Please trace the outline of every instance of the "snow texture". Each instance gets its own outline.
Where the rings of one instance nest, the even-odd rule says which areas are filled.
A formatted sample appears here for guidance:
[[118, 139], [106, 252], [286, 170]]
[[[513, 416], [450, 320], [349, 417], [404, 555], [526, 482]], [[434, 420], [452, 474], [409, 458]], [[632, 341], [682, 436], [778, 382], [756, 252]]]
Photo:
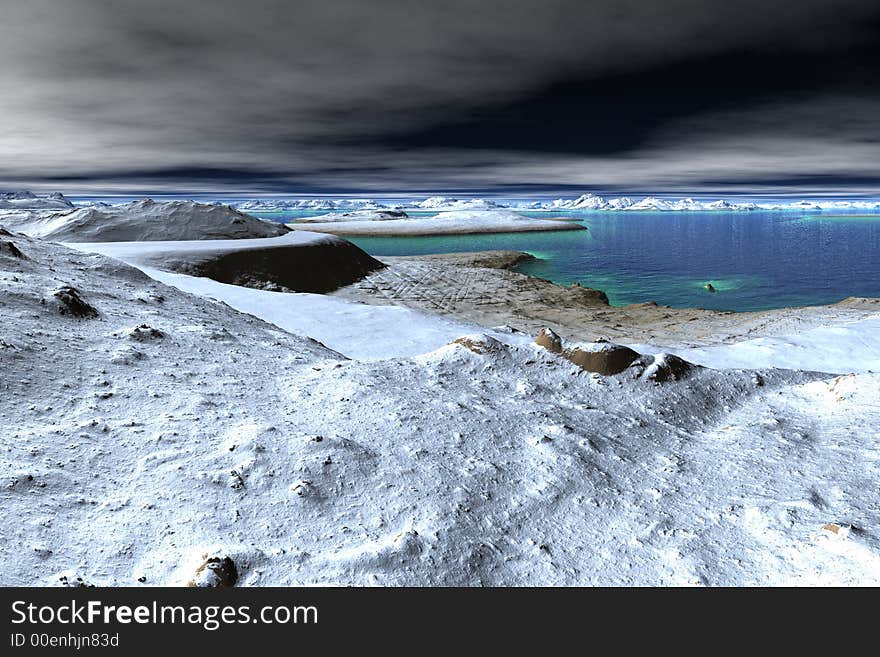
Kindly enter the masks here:
[[[18, 250], [0, 249], [0, 331], [2, 451], [0, 455], [0, 583], [7, 585], [306, 585], [613, 585], [880, 584], [880, 517], [875, 484], [880, 474], [880, 374], [836, 376], [802, 372], [693, 369], [679, 379], [647, 380], [641, 362], [613, 377], [594, 374], [514, 333], [471, 331], [448, 344], [440, 332], [417, 347], [400, 346], [406, 356], [360, 361], [220, 303], [164, 284], [117, 260], [14, 234], [2, 237]], [[361, 326], [375, 342], [399, 346], [412, 316], [365, 307], [343, 320]], [[265, 292], [246, 302], [280, 312], [292, 301], [316, 328], [332, 322], [329, 307], [310, 297]], [[71, 289], [98, 314], [79, 317], [62, 313], [51, 301], [58, 289]], [[226, 285], [150, 272], [180, 287], [223, 298]]]

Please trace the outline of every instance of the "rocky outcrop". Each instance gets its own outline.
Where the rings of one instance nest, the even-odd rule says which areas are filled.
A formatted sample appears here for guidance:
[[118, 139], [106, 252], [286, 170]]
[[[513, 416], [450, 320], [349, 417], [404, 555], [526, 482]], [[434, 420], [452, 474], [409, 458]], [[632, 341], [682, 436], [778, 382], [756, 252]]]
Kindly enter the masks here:
[[661, 353], [653, 356], [642, 356], [635, 364], [634, 368], [640, 378], [644, 380], [660, 383], [679, 380], [684, 378], [694, 369], [699, 367], [673, 354]]
[[185, 252], [168, 256], [163, 262], [163, 266], [183, 273], [210, 278], [220, 282], [262, 289], [276, 289], [296, 292], [327, 293], [358, 281], [371, 272], [383, 268], [383, 264], [346, 240], [335, 238], [300, 245], [280, 246], [275, 244], [238, 250], [201, 251], [190, 256]]
[[229, 556], [212, 556], [206, 558], [204, 562], [198, 567], [193, 577], [188, 583], [188, 587], [211, 588], [232, 588], [238, 580], [239, 574], [235, 563]]
[[613, 375], [624, 371], [639, 357], [639, 353], [627, 347], [606, 342], [599, 342], [591, 344], [564, 350], [562, 355], [568, 360], [587, 371], [605, 375]]
[[566, 347], [563, 340], [552, 329], [546, 328], [539, 332], [534, 341], [535, 344], [553, 353], [558, 354], [584, 370], [608, 376], [631, 370], [636, 378], [659, 383], [683, 379], [697, 366], [673, 354], [663, 353], [655, 355], [643, 355], [626, 346], [612, 343], [602, 339], [592, 343], [585, 343], [572, 347]]
[[562, 354], [563, 350], [562, 339], [551, 328], [543, 328], [536, 337], [534, 343], [556, 354]]
[[552, 329], [544, 328], [535, 339], [534, 343], [553, 353], [559, 354], [582, 369], [604, 375], [612, 375], [617, 374], [625, 370], [640, 357], [639, 353], [627, 347], [602, 340], [592, 343], [583, 344], [573, 347], [566, 347], [560, 337]]
[[58, 311], [62, 315], [66, 315], [78, 318], [87, 319], [97, 317], [99, 314], [96, 308], [83, 299], [79, 291], [75, 288], [71, 286], [63, 286], [52, 292], [52, 298]]

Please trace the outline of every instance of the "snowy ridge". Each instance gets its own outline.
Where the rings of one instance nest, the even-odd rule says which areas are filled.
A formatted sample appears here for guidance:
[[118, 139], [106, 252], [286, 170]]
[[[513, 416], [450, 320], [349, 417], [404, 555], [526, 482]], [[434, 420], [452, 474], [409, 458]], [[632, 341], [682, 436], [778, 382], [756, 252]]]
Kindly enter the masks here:
[[372, 210], [387, 209], [387, 206], [375, 202], [369, 199], [331, 199], [321, 198], [319, 199], [279, 199], [251, 200], [234, 204], [238, 209], [244, 211], [254, 211], [265, 212], [299, 210]]
[[492, 210], [502, 206], [493, 201], [485, 199], [460, 199], [438, 196], [434, 196], [413, 204], [413, 208], [418, 208], [426, 210], [449, 211], [482, 210]]
[[31, 192], [27, 191], [19, 191], [15, 192], [0, 193], [0, 209], [19, 210], [55, 210], [70, 209], [74, 207], [72, 203], [61, 193], [55, 192], [43, 197], [39, 197]]
[[0, 218], [7, 227], [35, 236], [59, 241], [78, 242], [145, 241], [154, 240], [210, 240], [273, 237], [285, 234], [287, 230], [283, 225], [253, 217], [228, 206], [184, 201], [157, 202], [149, 199], [111, 206], [90, 206], [64, 213], [10, 216]]

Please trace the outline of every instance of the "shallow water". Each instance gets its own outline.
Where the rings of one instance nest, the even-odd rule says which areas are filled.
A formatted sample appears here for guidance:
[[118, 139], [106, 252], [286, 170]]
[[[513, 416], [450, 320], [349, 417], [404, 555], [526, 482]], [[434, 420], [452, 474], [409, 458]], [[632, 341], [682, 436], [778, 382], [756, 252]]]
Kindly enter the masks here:
[[[519, 266], [518, 271], [566, 284], [575, 282], [606, 291], [613, 305], [651, 301], [675, 307], [698, 307], [742, 311], [837, 302], [849, 296], [880, 296], [880, 215], [760, 212], [734, 213], [652, 213], [568, 212], [564, 216], [577, 216], [589, 231], [418, 237], [355, 237], [349, 239], [374, 256], [401, 255], [505, 249], [527, 251], [539, 259]], [[312, 213], [286, 213], [285, 217], [308, 215]], [[543, 213], [523, 213], [533, 216], [554, 216]], [[709, 282], [716, 292], [704, 289]]]

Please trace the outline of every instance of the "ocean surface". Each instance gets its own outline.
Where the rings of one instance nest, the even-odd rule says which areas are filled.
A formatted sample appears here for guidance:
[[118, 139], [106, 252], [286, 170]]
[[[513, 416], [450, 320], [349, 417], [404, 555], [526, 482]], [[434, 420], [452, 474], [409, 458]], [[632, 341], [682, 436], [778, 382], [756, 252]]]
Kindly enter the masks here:
[[[581, 231], [418, 237], [355, 237], [350, 240], [374, 256], [423, 254], [504, 249], [526, 251], [538, 258], [519, 266], [517, 270], [563, 284], [577, 283], [605, 291], [614, 306], [650, 301], [665, 305], [742, 311], [834, 303], [850, 296], [880, 297], [880, 215], [813, 213], [751, 212], [731, 213], [709, 212], [565, 212], [564, 216], [577, 217], [589, 230]], [[272, 213], [272, 218], [287, 220], [320, 212]], [[536, 218], [562, 215], [522, 212]], [[705, 289], [710, 283], [715, 292]]]

